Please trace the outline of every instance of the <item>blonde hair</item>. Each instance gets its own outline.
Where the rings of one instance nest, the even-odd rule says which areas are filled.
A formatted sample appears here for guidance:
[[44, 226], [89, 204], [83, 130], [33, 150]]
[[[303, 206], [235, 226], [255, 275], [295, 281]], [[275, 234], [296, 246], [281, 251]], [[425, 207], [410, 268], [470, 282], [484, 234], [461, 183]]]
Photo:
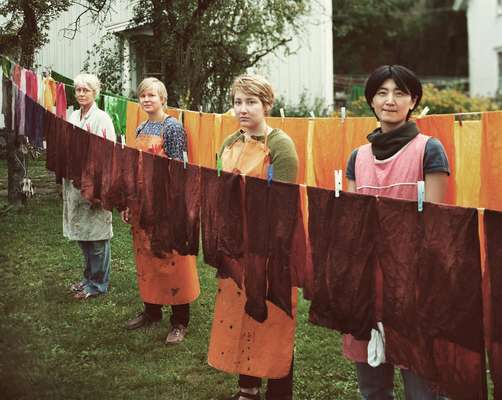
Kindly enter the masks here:
[[235, 79], [231, 89], [231, 99], [233, 105], [236, 92], [240, 89], [244, 94], [258, 97], [259, 99], [265, 107], [267, 112], [268, 113], [272, 107], [275, 99], [274, 91], [271, 85], [264, 77], [257, 75], [250, 75], [247, 74], [239, 76]]
[[77, 75], [74, 79], [74, 84], [75, 88], [78, 86], [83, 86], [81, 85], [88, 86], [94, 93], [94, 97], [97, 97], [99, 95], [101, 86], [100, 82], [96, 75], [87, 73], [82, 73]]
[[154, 77], [147, 77], [141, 81], [137, 88], [137, 97], [141, 96], [141, 94], [147, 90], [152, 90], [156, 91], [160, 98], [163, 99], [162, 104], [165, 104], [167, 100], [167, 90], [163, 82], [158, 79]]

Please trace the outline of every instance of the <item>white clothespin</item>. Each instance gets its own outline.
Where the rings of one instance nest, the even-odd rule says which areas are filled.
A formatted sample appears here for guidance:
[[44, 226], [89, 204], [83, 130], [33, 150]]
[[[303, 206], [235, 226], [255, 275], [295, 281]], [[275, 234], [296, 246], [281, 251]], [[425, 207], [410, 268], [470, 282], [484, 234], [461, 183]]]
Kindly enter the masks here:
[[202, 105], [199, 105], [199, 112], [202, 113], [203, 112], [203, 108]]
[[126, 137], [123, 133], [121, 136], [121, 146], [123, 150], [126, 143]]
[[34, 189], [32, 184], [31, 179], [25, 177], [22, 181], [22, 191], [24, 195], [28, 198], [30, 198], [35, 194]]
[[188, 156], [186, 151], [183, 151], [183, 159], [184, 169], [188, 168], [187, 167], [188, 160]]
[[342, 106], [340, 110], [340, 114], [341, 122], [343, 123], [346, 117], [346, 107]]
[[335, 181], [335, 197], [340, 197], [340, 191], [342, 191], [343, 177], [342, 170], [340, 169], [341, 170], [336, 170], [334, 171]]
[[284, 120], [285, 116], [284, 108], [280, 108], [280, 114], [281, 118], [283, 118]]
[[419, 118], [425, 117], [428, 113], [430, 110], [431, 109], [427, 106], [425, 106], [421, 113], [420, 112]]
[[311, 119], [315, 119], [315, 115], [313, 111], [309, 111], [311, 112], [309, 114]]
[[417, 184], [417, 194], [418, 208], [418, 212], [422, 212], [423, 210], [423, 204], [425, 196], [425, 182], [423, 181], [418, 181]]
[[47, 148], [47, 144], [46, 140], [43, 140], [43, 149], [46, 149]]

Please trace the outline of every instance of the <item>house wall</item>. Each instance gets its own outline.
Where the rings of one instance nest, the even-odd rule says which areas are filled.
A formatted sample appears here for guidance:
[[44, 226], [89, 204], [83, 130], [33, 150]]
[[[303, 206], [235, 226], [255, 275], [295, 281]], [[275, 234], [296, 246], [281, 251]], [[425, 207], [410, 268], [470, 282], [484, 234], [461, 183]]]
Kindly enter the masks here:
[[502, 12], [498, 4], [498, 0], [470, 0], [467, 5], [468, 30], [469, 38], [469, 61], [470, 95], [494, 96], [499, 88], [499, 78], [498, 53], [502, 51]]

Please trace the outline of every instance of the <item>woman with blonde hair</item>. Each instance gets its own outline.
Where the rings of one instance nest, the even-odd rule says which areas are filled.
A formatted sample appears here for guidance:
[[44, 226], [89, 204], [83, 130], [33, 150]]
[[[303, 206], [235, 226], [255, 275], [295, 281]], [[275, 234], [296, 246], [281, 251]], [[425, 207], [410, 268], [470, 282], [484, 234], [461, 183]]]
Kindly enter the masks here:
[[[123, 221], [132, 224], [132, 230], [140, 295], [144, 303], [144, 311], [134, 318], [127, 322], [126, 327], [130, 330], [148, 326], [162, 319], [162, 305], [171, 305], [172, 315], [170, 319], [171, 327], [166, 339], [166, 344], [176, 344], [182, 342], [186, 334], [189, 321], [189, 306], [198, 296], [200, 292], [195, 256], [181, 256], [174, 253], [166, 255], [162, 258], [156, 257], [152, 252], [148, 238], [144, 231], [139, 228], [138, 216], [127, 209], [121, 213]], [[167, 98], [167, 92], [164, 84], [156, 78], [146, 78], [139, 85], [137, 91], [141, 108], [148, 114], [148, 119], [139, 125], [136, 131], [135, 147], [143, 151], [178, 160], [183, 160], [183, 154], [186, 150], [186, 136], [182, 125], [176, 120], [165, 113], [164, 108]]]
[[[244, 307], [246, 300], [245, 291], [239, 288], [232, 279], [219, 279], [209, 350], [208, 361], [210, 365], [226, 372], [239, 374], [239, 392], [230, 398], [235, 400], [260, 399], [261, 378], [268, 378], [266, 399], [292, 399], [293, 346], [294, 342], [295, 320], [273, 304], [267, 301], [268, 317], [264, 322], [259, 323], [246, 314]], [[254, 75], [242, 75], [235, 79], [231, 92], [231, 97], [236, 117], [239, 121], [240, 129], [225, 140], [220, 150], [223, 170], [262, 178], [266, 177], [268, 165], [273, 164], [274, 181], [295, 182], [298, 169], [298, 158], [293, 140], [282, 130], [269, 128], [265, 118], [273, 107], [274, 95], [272, 87], [263, 77]], [[293, 316], [296, 308], [296, 289], [292, 292]], [[251, 336], [254, 340], [248, 341]]]
[[[113, 237], [112, 222], [112, 213], [97, 205], [92, 205], [81, 196], [80, 190], [74, 187], [71, 181], [63, 179], [63, 233], [69, 240], [77, 240], [85, 258], [84, 276], [81, 280], [72, 284], [71, 289], [74, 293], [74, 298], [84, 300], [107, 292], [109, 284], [111, 248], [109, 240]], [[97, 77], [91, 74], [78, 74], [74, 80], [76, 98], [80, 108], [71, 114], [69, 122], [93, 134], [115, 141], [116, 137], [113, 124], [109, 115], [98, 108], [95, 101], [100, 92], [100, 83]]]

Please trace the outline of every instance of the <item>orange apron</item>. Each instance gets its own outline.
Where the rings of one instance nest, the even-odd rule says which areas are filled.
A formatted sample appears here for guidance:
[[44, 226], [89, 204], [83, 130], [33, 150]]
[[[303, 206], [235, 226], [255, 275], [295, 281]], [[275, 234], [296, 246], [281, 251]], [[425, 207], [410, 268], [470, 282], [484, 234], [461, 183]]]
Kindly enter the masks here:
[[[169, 254], [162, 258], [155, 257], [151, 251], [149, 240], [145, 232], [139, 228], [138, 218], [133, 210], [132, 221], [133, 246], [135, 255], [138, 285], [141, 298], [145, 302], [155, 304], [166, 304], [173, 305], [191, 303], [200, 295], [200, 289], [198, 275], [196, 267], [196, 256], [181, 256], [176, 253]], [[156, 154], [163, 155], [163, 137], [143, 135], [136, 138], [135, 147], [140, 150]]]
[[[289, 372], [292, 360], [296, 322], [295, 318], [291, 318], [276, 306], [267, 301], [268, 317], [263, 323], [259, 323], [247, 315], [244, 310], [246, 299], [245, 291], [239, 288], [232, 279], [219, 279], [208, 353], [208, 363], [213, 367], [229, 373], [236, 373], [259, 377], [280, 378], [286, 376]], [[255, 177], [265, 177], [269, 162], [269, 153], [266, 137], [265, 144], [253, 139], [238, 140], [232, 145], [224, 149], [222, 156], [223, 170], [230, 172], [236, 172]], [[295, 287], [292, 291], [292, 314], [296, 317], [297, 291]]]

